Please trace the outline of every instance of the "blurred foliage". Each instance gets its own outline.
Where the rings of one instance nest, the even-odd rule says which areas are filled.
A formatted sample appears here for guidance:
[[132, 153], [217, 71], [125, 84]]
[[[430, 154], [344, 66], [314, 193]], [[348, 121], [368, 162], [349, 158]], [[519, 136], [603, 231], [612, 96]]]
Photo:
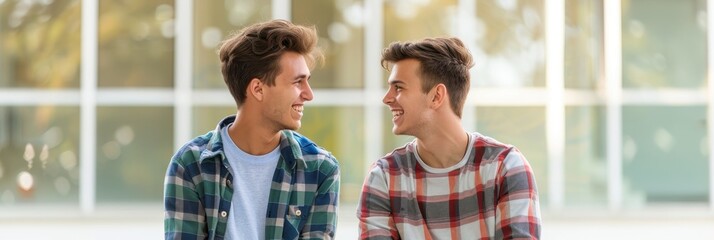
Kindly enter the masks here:
[[195, 88], [217, 88], [224, 89], [226, 86], [222, 77], [220, 67], [220, 62], [217, 54], [218, 46], [221, 41], [242, 28], [254, 23], [271, 20], [271, 13], [272, 1], [256, 0], [226, 0], [224, 1], [204, 1], [199, 4], [194, 4], [193, 52], [194, 70], [193, 83]]
[[516, 1], [488, 0], [479, 0], [476, 4], [476, 11], [477, 21], [476, 26], [478, 50], [482, 52], [489, 59], [479, 59], [476, 53], [476, 77], [474, 81], [476, 86], [506, 86], [545, 87], [545, 29], [544, 0]]
[[[46, 202], [59, 203], [69, 203], [76, 202], [78, 198], [78, 181], [79, 107], [34, 106], [32, 107], [9, 107], [0, 109], [0, 156], [0, 200], [1, 204]], [[0, 87], [37, 88], [57, 89], [79, 87], [80, 44], [80, 0], [31, 1], [8, 0], [0, 2]], [[19, 187], [19, 179], [23, 172], [28, 174], [32, 188], [26, 191]]]
[[70, 88], [79, 88], [80, 47], [80, 18], [80, 0], [35, 1], [7, 0], [0, 2], [0, 87]]
[[163, 182], [166, 170], [170, 159], [173, 154], [173, 107], [99, 107], [96, 115], [100, 119], [114, 119], [99, 122], [97, 126], [97, 163], [96, 194], [97, 202], [101, 204], [110, 203], [145, 202], [153, 203], [161, 201], [163, 196]]
[[603, 87], [603, 78], [601, 74], [603, 70], [603, 57], [604, 45], [601, 40], [603, 37], [603, 4], [602, 0], [593, 1], [591, 0], [573, 0], [569, 1], [565, 1], [565, 20], [564, 73], [564, 83], [566, 88], [588, 89], [595, 90]]
[[545, 31], [544, 33], [545, 22], [543, 17], [544, 11], [544, 5], [543, 0], [527, 1], [511, 1], [484, 0], [477, 1], [476, 16], [486, 22], [484, 35], [479, 43], [484, 51], [490, 55], [497, 55], [519, 50], [527, 47], [534, 42], [543, 42]]
[[[323, 52], [325, 58], [322, 64], [318, 63], [313, 70], [310, 81], [313, 88], [360, 88], [364, 86], [363, 74], [364, 70], [363, 65], [364, 61], [363, 24], [362, 16], [352, 16], [361, 13], [362, 0], [346, 0], [340, 1], [326, 0], [302, 1], [301, 4], [292, 5], [292, 19], [294, 23], [309, 26], [315, 26], [319, 37], [318, 46]], [[376, 68], [379, 66], [371, 66]]]
[[[0, 206], [7, 206], [38, 203], [52, 203], [73, 204], [79, 202], [79, 107], [64, 107], [38, 106], [36, 107], [0, 107], [0, 152]], [[26, 190], [20, 187], [22, 174], [29, 174], [31, 188]]]
[[451, 0], [418, 1], [398, 0], [386, 0], [384, 7], [384, 47], [395, 41], [413, 41], [428, 37], [443, 37], [454, 36], [457, 32], [454, 24], [457, 20], [456, 10], [457, 0]]
[[101, 0], [99, 4], [99, 54], [98, 58], [99, 76], [98, 83], [99, 87], [172, 87], [174, 80], [174, 0], [133, 1], [129, 0]]

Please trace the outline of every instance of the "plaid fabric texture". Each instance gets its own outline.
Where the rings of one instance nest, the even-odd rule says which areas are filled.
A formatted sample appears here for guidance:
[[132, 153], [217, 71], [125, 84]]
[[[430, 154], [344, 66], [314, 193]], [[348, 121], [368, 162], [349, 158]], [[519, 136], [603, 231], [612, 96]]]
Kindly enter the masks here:
[[412, 141], [375, 162], [365, 180], [357, 212], [359, 220], [360, 239], [539, 239], [541, 229], [541, 220], [535, 179], [532, 170], [524, 156], [513, 146], [503, 144], [477, 133], [472, 133], [473, 145], [465, 165], [445, 173], [437, 173], [427, 172], [418, 162], [415, 155], [416, 142]]
[[[330, 239], [334, 237], [337, 218], [336, 214], [338, 202], [339, 182], [339, 168], [336, 159], [329, 153], [298, 133], [286, 130], [281, 132], [280, 149], [281, 156], [273, 176], [268, 205], [265, 232], [266, 239]], [[215, 130], [194, 139], [181, 148], [172, 158], [166, 174], [164, 194], [165, 216], [164, 225], [165, 239], [224, 239], [227, 217], [230, 213], [233, 190], [232, 185], [233, 178], [229, 171], [223, 152], [220, 129], [235, 120], [235, 116], [230, 116], [220, 122]]]

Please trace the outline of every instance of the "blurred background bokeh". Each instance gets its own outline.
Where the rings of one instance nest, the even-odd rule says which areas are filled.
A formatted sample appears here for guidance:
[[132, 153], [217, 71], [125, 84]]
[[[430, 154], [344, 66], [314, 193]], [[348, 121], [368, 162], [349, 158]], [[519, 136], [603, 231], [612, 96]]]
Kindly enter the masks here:
[[380, 51], [391, 42], [417, 40], [425, 37], [456, 36], [465, 41], [477, 62], [472, 71], [472, 89], [466, 103], [463, 122], [468, 131], [477, 131], [518, 147], [535, 169], [544, 220], [544, 239], [677, 239], [695, 235], [714, 239], [714, 161], [712, 155], [714, 87], [710, 73], [714, 53], [710, 34], [714, 27], [707, 14], [714, 0], [230, 0], [191, 1], [187, 0], [0, 0], [0, 239], [162, 239], [162, 194], [165, 169], [174, 150], [192, 137], [212, 130], [220, 119], [237, 111], [223, 82], [216, 53], [220, 41], [246, 25], [275, 18], [316, 26], [327, 61], [313, 71], [311, 82], [316, 98], [307, 105], [300, 132], [335, 154], [341, 164], [342, 176], [339, 239], [355, 237], [357, 225], [354, 211], [365, 172], [374, 160], [412, 138], [392, 135], [388, 109], [381, 104], [387, 74], [380, 66]]

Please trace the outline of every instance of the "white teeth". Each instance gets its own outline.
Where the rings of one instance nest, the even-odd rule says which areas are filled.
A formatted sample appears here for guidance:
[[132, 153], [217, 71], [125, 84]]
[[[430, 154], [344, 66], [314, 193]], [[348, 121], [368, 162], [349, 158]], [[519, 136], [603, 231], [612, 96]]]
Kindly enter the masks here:
[[303, 106], [293, 106], [292, 109], [298, 112], [302, 113], [303, 111]]
[[392, 110], [392, 113], [394, 117], [398, 117], [404, 114], [404, 111], [398, 110]]

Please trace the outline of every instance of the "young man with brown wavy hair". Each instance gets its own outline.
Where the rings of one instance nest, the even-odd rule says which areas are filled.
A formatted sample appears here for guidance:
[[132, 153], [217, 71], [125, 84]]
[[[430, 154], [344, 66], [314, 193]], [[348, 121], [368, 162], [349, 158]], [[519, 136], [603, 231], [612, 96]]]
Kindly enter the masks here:
[[310, 68], [321, 55], [316, 49], [317, 35], [314, 28], [296, 25], [284, 20], [274, 20], [249, 26], [222, 42], [219, 52], [223, 77], [237, 105], [237, 115], [229, 116], [219, 122], [216, 129], [187, 143], [172, 158], [166, 174], [164, 199], [165, 209], [165, 239], [332, 239], [335, 233], [339, 186], [339, 166], [334, 157], [307, 138], [295, 132], [301, 125], [304, 104], [314, 98], [309, 84]]
[[514, 146], [502, 143], [476, 132], [466, 132], [461, 123], [462, 109], [470, 87], [470, 77], [469, 70], [473, 65], [472, 57], [462, 42], [455, 38], [429, 38], [416, 42], [394, 42], [382, 52], [382, 66], [391, 72], [388, 80], [389, 88], [382, 101], [392, 110], [393, 134], [415, 136], [414, 140], [388, 154], [375, 162], [365, 180], [357, 212], [361, 239], [538, 239], [540, 235], [540, 214], [535, 177], [527, 160]]

